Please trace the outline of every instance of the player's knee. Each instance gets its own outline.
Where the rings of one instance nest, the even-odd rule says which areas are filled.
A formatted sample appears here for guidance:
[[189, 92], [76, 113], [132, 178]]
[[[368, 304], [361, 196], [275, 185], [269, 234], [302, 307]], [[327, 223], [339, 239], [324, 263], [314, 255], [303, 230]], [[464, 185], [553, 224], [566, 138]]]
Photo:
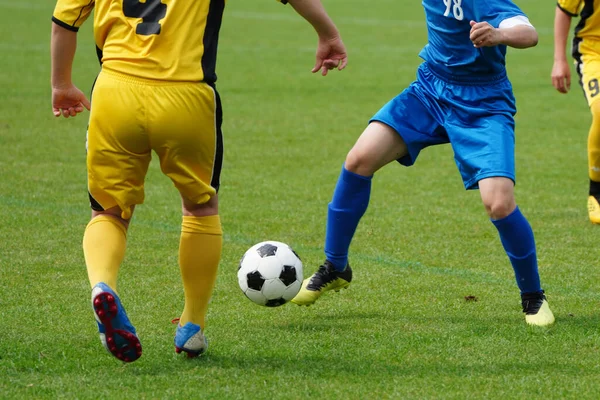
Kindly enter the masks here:
[[501, 219], [509, 215], [516, 207], [514, 192], [514, 183], [511, 179], [503, 177], [491, 177], [478, 181], [482, 201], [488, 215], [493, 219]]
[[344, 166], [349, 171], [362, 176], [369, 176], [373, 175], [375, 171], [372, 163], [367, 153], [358, 148], [354, 147], [347, 155]]
[[[106, 210], [100, 211], [93, 210], [92, 213], [92, 219], [93, 219], [101, 215], [110, 217], [114, 219], [120, 223], [126, 227], [124, 228], [128, 228], [131, 219], [126, 219], [122, 218], [122, 213], [120, 208], [118, 207], [114, 207]], [[132, 211], [133, 213], [133, 208]]]
[[198, 217], [214, 215], [218, 215], [218, 197], [215, 195], [206, 202], [201, 204], [197, 204], [185, 198], [182, 198], [182, 211], [184, 216], [194, 216]]
[[506, 217], [512, 213], [516, 206], [512, 198], [504, 197], [496, 197], [483, 202], [487, 213], [489, 217], [495, 220], [501, 219]]

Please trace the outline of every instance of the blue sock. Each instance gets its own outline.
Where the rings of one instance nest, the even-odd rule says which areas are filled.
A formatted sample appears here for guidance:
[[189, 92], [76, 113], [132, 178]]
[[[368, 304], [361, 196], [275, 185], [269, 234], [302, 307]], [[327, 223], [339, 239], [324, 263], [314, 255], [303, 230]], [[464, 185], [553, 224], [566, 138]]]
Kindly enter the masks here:
[[369, 201], [371, 189], [371, 183], [372, 177], [366, 177], [350, 172], [343, 167], [340, 175], [338, 179], [332, 200], [328, 206], [328, 213], [325, 246], [325, 253], [326, 257], [334, 266], [336, 270], [343, 271], [348, 263], [348, 250], [354, 234], [360, 220], [367, 208]]
[[529, 223], [517, 207], [511, 214], [504, 218], [497, 220], [491, 220], [497, 229], [499, 233], [501, 241], [513, 267], [518, 287], [522, 293], [542, 292], [538, 270], [535, 242], [533, 232]]

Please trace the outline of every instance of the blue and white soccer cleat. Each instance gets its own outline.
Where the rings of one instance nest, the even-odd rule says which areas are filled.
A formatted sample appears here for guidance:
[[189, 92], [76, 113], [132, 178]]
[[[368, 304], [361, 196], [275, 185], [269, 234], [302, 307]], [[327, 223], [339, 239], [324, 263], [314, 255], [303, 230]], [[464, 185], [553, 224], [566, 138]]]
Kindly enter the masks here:
[[101, 282], [94, 286], [91, 299], [94, 312], [98, 327], [101, 342], [108, 351], [114, 356], [120, 360], [126, 362], [132, 362], [138, 359], [142, 353], [142, 348], [134, 327], [129, 320], [117, 294], [107, 285]]
[[186, 352], [189, 358], [197, 357], [206, 351], [208, 343], [199, 325], [188, 322], [183, 326], [177, 325], [175, 340], [175, 349], [176, 353]]

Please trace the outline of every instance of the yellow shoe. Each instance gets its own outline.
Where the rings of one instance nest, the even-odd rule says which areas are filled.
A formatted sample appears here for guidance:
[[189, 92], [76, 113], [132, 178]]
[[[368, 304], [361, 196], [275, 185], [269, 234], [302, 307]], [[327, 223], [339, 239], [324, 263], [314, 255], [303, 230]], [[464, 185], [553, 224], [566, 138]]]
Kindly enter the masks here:
[[554, 316], [545, 297], [544, 292], [539, 293], [526, 293], [521, 295], [522, 299], [523, 312], [525, 313], [525, 317], [527, 324], [537, 326], [547, 326], [553, 324], [555, 320]]
[[594, 224], [600, 224], [600, 205], [598, 201], [595, 197], [590, 195], [588, 198], [588, 212], [590, 221]]
[[317, 272], [310, 277], [304, 280], [299, 293], [290, 301], [298, 305], [304, 305], [308, 306], [314, 303], [324, 292], [332, 290], [337, 292], [343, 288], [347, 288], [352, 280], [352, 270], [348, 264], [342, 273], [335, 270], [333, 264], [326, 260], [319, 268]]

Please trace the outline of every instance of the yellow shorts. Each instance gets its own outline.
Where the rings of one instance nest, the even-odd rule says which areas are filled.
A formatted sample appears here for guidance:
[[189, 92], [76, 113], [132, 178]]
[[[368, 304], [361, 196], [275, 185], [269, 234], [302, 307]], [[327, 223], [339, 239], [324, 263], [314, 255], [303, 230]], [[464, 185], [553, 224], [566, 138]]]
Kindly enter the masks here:
[[223, 146], [221, 128], [222, 114], [219, 96], [214, 88], [204, 83], [159, 82], [135, 78], [104, 70], [99, 75], [94, 86], [87, 142], [88, 187], [92, 208], [99, 211], [117, 206], [121, 208], [123, 218], [128, 219], [131, 215], [131, 207], [144, 202], [144, 181], [153, 150], [159, 158], [161, 169], [172, 181], [183, 197], [196, 204], [204, 204], [218, 191], [223, 154]]
[[600, 98], [600, 41], [585, 38], [587, 39], [575, 39], [573, 52], [576, 62], [576, 66], [580, 79], [580, 83], [584, 91], [587, 100], [590, 107]]

